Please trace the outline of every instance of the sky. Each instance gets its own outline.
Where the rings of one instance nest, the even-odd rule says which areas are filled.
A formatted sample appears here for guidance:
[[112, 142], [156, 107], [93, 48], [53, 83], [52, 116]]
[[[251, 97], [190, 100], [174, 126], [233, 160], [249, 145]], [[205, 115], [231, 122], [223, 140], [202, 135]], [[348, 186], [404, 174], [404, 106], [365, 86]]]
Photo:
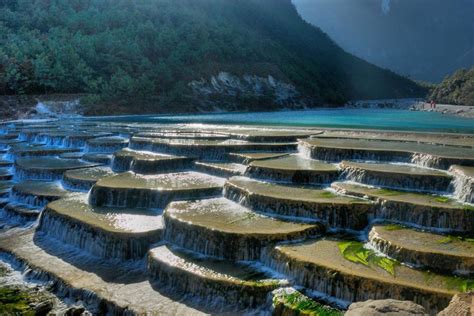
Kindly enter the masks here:
[[353, 54], [378, 65], [414, 79], [435, 82], [439, 82], [447, 75], [460, 68], [468, 68], [474, 66], [474, 6], [474, 0], [292, 0], [303, 18], [314, 25], [319, 27], [344, 49]]

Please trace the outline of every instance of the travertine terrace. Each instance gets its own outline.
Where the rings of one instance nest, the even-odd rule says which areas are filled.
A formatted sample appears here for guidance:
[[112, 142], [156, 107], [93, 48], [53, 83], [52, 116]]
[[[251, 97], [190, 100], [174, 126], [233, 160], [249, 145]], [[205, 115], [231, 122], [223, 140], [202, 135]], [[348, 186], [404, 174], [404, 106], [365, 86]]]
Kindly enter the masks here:
[[446, 307], [453, 295], [473, 289], [474, 263], [474, 184], [474, 135], [312, 129], [308, 128], [273, 128], [172, 124], [114, 123], [97, 120], [70, 119], [69, 121], [11, 122], [0, 125], [0, 200], [1, 212], [0, 249], [29, 269], [37, 277], [54, 283], [57, 294], [85, 303], [88, 309], [99, 314], [135, 314], [186, 315], [224, 313], [243, 313], [284, 314], [285, 308], [275, 307], [296, 292], [332, 314], [341, 313], [351, 302], [387, 298], [415, 301], [433, 315]]

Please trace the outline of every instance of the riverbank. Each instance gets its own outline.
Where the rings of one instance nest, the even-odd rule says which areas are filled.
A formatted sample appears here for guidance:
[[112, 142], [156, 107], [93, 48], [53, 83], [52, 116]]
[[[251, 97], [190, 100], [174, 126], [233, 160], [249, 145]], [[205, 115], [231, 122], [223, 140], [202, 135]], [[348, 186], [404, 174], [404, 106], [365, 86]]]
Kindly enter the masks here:
[[429, 104], [422, 102], [418, 102], [413, 105], [411, 109], [417, 111], [437, 112], [443, 114], [454, 115], [467, 118], [474, 118], [474, 107], [472, 106], [453, 105], [443, 104], [437, 104], [435, 109], [430, 108]]

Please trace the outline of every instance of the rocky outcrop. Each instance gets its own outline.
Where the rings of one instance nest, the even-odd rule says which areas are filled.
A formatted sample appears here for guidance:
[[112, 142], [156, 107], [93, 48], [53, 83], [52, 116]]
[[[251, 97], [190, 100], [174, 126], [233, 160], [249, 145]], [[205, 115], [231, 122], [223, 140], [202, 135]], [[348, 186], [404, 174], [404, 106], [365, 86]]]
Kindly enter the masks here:
[[438, 316], [450, 316], [454, 315], [459, 316], [470, 316], [474, 315], [474, 292], [469, 292], [471, 293], [466, 293], [455, 295], [451, 301], [448, 307], [439, 313]]
[[255, 75], [247, 75], [239, 76], [226, 72], [221, 71], [217, 75], [213, 76], [208, 79], [202, 78], [198, 80], [191, 81], [188, 85], [196, 96], [196, 100], [204, 99], [204, 103], [211, 103], [218, 98], [219, 102], [223, 99], [227, 99], [235, 101], [241, 101], [261, 98], [278, 105], [291, 106], [297, 105], [300, 101], [300, 94], [293, 84], [279, 80], [270, 75], [263, 77]]
[[354, 303], [350, 305], [348, 310], [345, 314], [345, 316], [383, 316], [408, 315], [427, 315], [427, 313], [423, 307], [414, 303], [410, 301], [401, 301], [390, 299], [384, 300], [366, 300], [368, 301]]

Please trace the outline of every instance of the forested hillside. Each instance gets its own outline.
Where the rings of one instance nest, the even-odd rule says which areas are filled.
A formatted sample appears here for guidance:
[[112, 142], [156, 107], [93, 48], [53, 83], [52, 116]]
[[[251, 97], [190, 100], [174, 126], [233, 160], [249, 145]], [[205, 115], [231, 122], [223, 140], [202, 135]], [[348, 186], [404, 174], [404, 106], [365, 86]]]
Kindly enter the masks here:
[[[389, 71], [383, 70], [344, 52], [324, 33], [301, 19], [290, 0], [139, 0], [5, 0], [0, 5], [0, 94], [88, 93], [94, 95], [91, 100], [97, 103], [111, 103], [132, 104], [129, 100], [152, 100], [151, 104], [180, 104], [182, 111], [195, 110], [194, 104], [199, 103], [205, 108], [211, 104], [221, 104], [231, 110], [253, 109], [277, 106], [315, 106], [323, 104], [340, 104], [350, 99], [405, 97], [422, 95], [425, 91], [416, 84]], [[145, 108], [124, 105], [120, 112], [155, 111], [153, 105]]]
[[431, 94], [430, 98], [435, 100], [439, 103], [450, 104], [474, 106], [474, 67], [469, 70], [463, 69], [456, 72], [452, 75], [448, 77], [440, 84], [435, 88]]

